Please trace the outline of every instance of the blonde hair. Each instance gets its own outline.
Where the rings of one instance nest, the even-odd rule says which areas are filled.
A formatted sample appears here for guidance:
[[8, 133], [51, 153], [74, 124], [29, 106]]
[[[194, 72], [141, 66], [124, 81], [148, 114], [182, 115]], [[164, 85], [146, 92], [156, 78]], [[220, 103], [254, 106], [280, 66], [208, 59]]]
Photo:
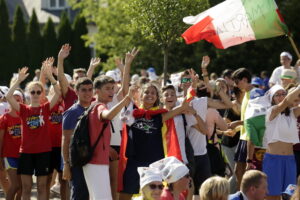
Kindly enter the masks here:
[[256, 170], [249, 170], [247, 171], [246, 171], [242, 178], [241, 185], [241, 190], [244, 194], [245, 193], [249, 190], [250, 187], [254, 186], [258, 187], [261, 183], [263, 178], [264, 179], [267, 179], [267, 175], [264, 173], [260, 171]]
[[26, 86], [26, 91], [29, 92], [31, 91], [29, 91], [32, 87], [36, 86], [40, 87], [42, 92], [46, 91], [45, 90], [43, 85], [42, 82], [38, 81], [33, 81], [29, 82]]
[[199, 191], [201, 200], [227, 200], [229, 193], [229, 182], [225, 178], [217, 176], [213, 176], [215, 177], [212, 177], [203, 182]]

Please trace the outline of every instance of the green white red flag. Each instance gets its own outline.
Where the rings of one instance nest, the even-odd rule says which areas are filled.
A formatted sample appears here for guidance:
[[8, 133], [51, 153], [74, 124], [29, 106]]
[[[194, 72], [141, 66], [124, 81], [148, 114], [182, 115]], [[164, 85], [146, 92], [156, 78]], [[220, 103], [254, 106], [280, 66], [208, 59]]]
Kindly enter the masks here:
[[286, 34], [288, 33], [288, 29], [282, 17], [274, 0], [227, 0], [195, 16], [190, 16], [183, 18], [184, 23], [193, 25], [185, 31], [182, 36], [187, 44], [193, 43], [203, 39], [214, 44], [214, 46], [220, 49], [223, 49], [249, 41], [274, 37]]

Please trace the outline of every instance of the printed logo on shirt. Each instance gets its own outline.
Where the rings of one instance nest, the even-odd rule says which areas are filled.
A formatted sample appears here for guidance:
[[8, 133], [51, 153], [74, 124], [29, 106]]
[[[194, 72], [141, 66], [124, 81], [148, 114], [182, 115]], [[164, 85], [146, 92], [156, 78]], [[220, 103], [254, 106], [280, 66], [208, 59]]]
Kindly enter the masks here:
[[42, 115], [35, 115], [30, 117], [29, 117], [25, 120], [27, 121], [27, 125], [28, 125], [30, 129], [36, 129], [44, 125], [45, 123]]
[[50, 118], [49, 116], [51, 124], [58, 124], [62, 123], [62, 119], [63, 117], [61, 113], [62, 112], [52, 112]]
[[16, 125], [8, 127], [8, 132], [12, 137], [12, 138], [16, 139], [14, 138], [20, 138], [21, 136], [21, 125], [19, 124], [17, 125]]
[[137, 122], [133, 124], [133, 128], [134, 127], [143, 131], [146, 133], [150, 133], [152, 132], [151, 129], [153, 130], [154, 128], [155, 130], [158, 129], [154, 126], [153, 119], [149, 120], [142, 118], [144, 119], [141, 119]]

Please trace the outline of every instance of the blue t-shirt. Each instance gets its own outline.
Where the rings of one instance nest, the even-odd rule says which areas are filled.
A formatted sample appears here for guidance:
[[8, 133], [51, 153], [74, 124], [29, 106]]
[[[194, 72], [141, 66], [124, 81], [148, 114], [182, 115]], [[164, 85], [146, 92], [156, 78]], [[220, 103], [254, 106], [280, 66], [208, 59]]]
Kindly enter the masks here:
[[76, 103], [63, 113], [63, 122], [62, 120], [63, 126], [63, 130], [74, 130], [76, 126], [79, 117], [85, 110], [85, 108], [80, 105], [81, 104]]

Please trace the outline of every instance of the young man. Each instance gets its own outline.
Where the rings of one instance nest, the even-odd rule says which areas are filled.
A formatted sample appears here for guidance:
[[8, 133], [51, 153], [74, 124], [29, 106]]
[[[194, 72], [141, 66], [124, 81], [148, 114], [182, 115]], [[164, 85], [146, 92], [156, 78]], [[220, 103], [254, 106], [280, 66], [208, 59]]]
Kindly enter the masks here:
[[69, 147], [71, 138], [75, 128], [79, 116], [90, 106], [93, 96], [93, 84], [91, 80], [87, 78], [82, 78], [77, 81], [75, 87], [75, 91], [78, 98], [78, 102], [71, 106], [68, 110], [64, 112], [63, 117], [63, 129], [62, 146], [63, 158], [64, 162], [63, 173], [63, 179], [71, 181], [71, 200], [88, 200], [89, 196], [88, 191], [84, 177], [83, 172], [81, 167], [70, 167]]
[[260, 171], [256, 170], [248, 170], [244, 175], [242, 179], [241, 184], [240, 191], [234, 194], [230, 195], [228, 199], [231, 200], [261, 200], [265, 199], [268, 191], [267, 182], [267, 178], [266, 174]]
[[99, 133], [103, 132], [101, 138], [98, 143], [93, 154], [91, 161], [83, 167], [83, 170], [91, 200], [104, 199], [112, 199], [112, 195], [110, 186], [109, 167], [109, 158], [111, 153], [110, 148], [110, 136], [111, 138], [110, 122], [121, 110], [125, 106], [131, 101], [132, 89], [126, 95], [123, 99], [112, 108], [108, 111], [107, 104], [112, 101], [114, 96], [114, 91], [115, 81], [111, 77], [105, 76], [101, 76], [94, 80], [94, 87], [97, 98], [96, 104], [90, 114], [89, 119], [89, 127], [91, 140], [91, 144], [95, 143], [98, 137]]
[[[246, 161], [251, 162], [252, 162], [252, 158], [246, 157], [248, 156], [247, 152], [251, 155], [253, 156], [254, 149], [254, 145], [250, 142], [249, 141], [249, 145], [247, 148], [247, 134], [244, 125], [241, 129], [240, 134], [240, 139], [237, 148], [235, 156], [236, 165], [235, 168], [235, 173], [237, 177], [238, 184], [238, 188], [240, 186], [241, 180], [246, 168]], [[253, 85], [251, 85], [251, 74], [247, 69], [243, 68], [238, 68], [232, 75], [232, 77], [234, 81], [236, 86], [242, 91], [245, 92], [241, 107], [241, 121], [232, 122], [230, 128], [234, 128], [239, 125], [243, 125], [244, 117], [250, 96], [250, 92], [253, 88]], [[251, 152], [247, 151], [251, 146]]]

